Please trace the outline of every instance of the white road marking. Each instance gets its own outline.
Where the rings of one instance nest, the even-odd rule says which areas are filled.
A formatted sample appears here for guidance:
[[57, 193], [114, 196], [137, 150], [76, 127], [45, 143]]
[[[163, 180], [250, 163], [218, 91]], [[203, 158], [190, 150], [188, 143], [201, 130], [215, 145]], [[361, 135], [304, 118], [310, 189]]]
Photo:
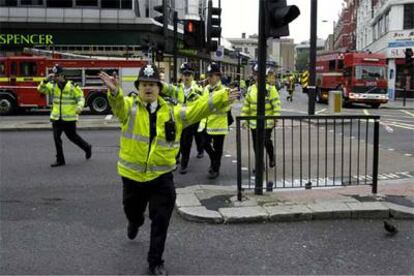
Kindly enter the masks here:
[[413, 117], [414, 117], [414, 113], [409, 112], [409, 111], [404, 110], [400, 110], [400, 111], [409, 115]]
[[322, 113], [328, 109], [325, 108], [320, 110], [316, 112], [315, 113], [315, 114], [319, 114]]

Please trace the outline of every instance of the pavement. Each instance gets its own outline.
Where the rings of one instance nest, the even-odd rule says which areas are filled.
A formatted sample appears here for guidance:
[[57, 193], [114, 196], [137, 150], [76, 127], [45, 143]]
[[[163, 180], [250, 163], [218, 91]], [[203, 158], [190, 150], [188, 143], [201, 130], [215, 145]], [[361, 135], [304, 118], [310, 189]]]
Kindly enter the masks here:
[[386, 219], [390, 218], [401, 219], [414, 219], [414, 181], [385, 181], [379, 184], [377, 195], [371, 193], [371, 186], [366, 185], [306, 190], [280, 189], [269, 192], [265, 192], [261, 195], [255, 195], [253, 190], [243, 191], [242, 196], [242, 201], [237, 201], [237, 186], [195, 185], [177, 189], [177, 196], [176, 205], [178, 213], [185, 219], [191, 221], [213, 223], [235, 223], [277, 221], [293, 221], [327, 219], [358, 219], [362, 218], [377, 219]]

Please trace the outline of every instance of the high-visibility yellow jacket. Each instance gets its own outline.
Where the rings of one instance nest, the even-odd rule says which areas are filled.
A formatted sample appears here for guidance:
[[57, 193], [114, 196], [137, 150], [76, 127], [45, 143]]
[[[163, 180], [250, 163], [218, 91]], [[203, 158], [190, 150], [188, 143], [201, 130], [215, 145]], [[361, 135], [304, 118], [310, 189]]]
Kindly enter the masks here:
[[194, 81], [193, 80], [190, 93], [187, 95], [185, 95], [185, 90], [184, 85], [183, 83], [179, 84], [181, 85], [175, 86], [171, 84], [163, 83], [162, 92], [163, 95], [170, 97], [174, 99], [179, 103], [184, 104], [189, 104], [193, 102], [199, 98], [199, 96], [203, 94], [202, 88], [198, 86], [196, 82]]
[[[205, 129], [209, 135], [225, 135], [229, 133], [228, 112], [232, 109], [229, 105], [226, 109], [216, 112], [201, 120], [198, 131], [200, 132]], [[204, 96], [219, 93], [223, 93], [227, 88], [219, 82], [212, 90], [210, 85], [207, 85], [204, 90]]]
[[37, 89], [40, 93], [48, 95], [51, 97], [53, 104], [51, 114], [50, 116], [51, 120], [57, 120], [61, 119], [65, 121], [74, 121], [78, 120], [79, 116], [78, 115], [82, 110], [85, 104], [84, 94], [81, 88], [77, 85], [72, 83], [72, 81], [67, 81], [62, 91], [56, 83], [48, 82], [44, 79], [39, 85]]
[[[265, 116], [280, 116], [281, 104], [279, 94], [275, 86], [267, 84], [266, 85], [267, 92], [265, 98]], [[242, 109], [241, 116], [257, 116], [257, 103], [258, 89], [255, 84], [250, 86], [246, 95], [243, 105]], [[272, 128], [276, 125], [274, 120], [266, 120], [266, 128]], [[256, 127], [256, 120], [249, 120], [248, 124], [250, 128], [255, 129]]]
[[[173, 105], [158, 97], [158, 104], [156, 124], [156, 135], [150, 144], [150, 124], [149, 113], [141, 99], [138, 96], [134, 97], [123, 97], [121, 88], [115, 97], [109, 92], [108, 99], [114, 114], [118, 117], [122, 127], [122, 135], [120, 141], [120, 149], [118, 165], [118, 173], [122, 176], [140, 182], [147, 182], [175, 169], [176, 165], [176, 156], [179, 150], [181, 133], [184, 127], [195, 123], [214, 112], [227, 109], [230, 104], [227, 91], [220, 91], [211, 95], [204, 95], [190, 105]], [[171, 120], [175, 121], [176, 128], [176, 136], [173, 142], [166, 141], [165, 127], [165, 123]]]

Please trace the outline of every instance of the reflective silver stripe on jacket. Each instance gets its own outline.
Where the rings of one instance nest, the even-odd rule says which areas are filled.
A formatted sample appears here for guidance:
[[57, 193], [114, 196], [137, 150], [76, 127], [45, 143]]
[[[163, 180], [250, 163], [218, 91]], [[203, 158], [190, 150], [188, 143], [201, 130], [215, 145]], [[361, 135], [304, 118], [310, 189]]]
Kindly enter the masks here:
[[[127, 132], [132, 133], [134, 132], [134, 126], [137, 110], [137, 106], [136, 101], [134, 101], [131, 109], [130, 114], [129, 123]], [[146, 141], [149, 141], [149, 137], [148, 140]]]
[[214, 105], [213, 100], [213, 96], [211, 92], [209, 95], [208, 104], [211, 111], [215, 112], [217, 110], [215, 106]]
[[188, 124], [186, 116], [186, 109], [187, 109], [186, 105], [182, 105], [181, 108], [180, 113], [180, 117], [185, 127], [186, 126], [188, 125]]
[[215, 129], [211, 128], [207, 128], [207, 132], [216, 132], [229, 131], [229, 129], [227, 128], [213, 128]]
[[[127, 132], [123, 132], [122, 135], [125, 138], [131, 139], [142, 142], [147, 143], [148, 143], [149, 139], [149, 137], [144, 136]], [[157, 137], [155, 140], [158, 145], [165, 147], [172, 148], [176, 148], [180, 146], [180, 143], [178, 142], [169, 142], [165, 140], [163, 140]]]
[[[143, 166], [137, 163], [132, 163], [128, 161], [124, 160], [120, 158], [118, 162], [119, 164], [128, 169], [130, 169], [140, 173], [145, 172], [145, 166]], [[168, 166], [149, 166], [146, 168], [148, 172], [149, 171], [154, 171], [152, 172], [161, 171], [170, 171], [175, 169], [176, 167], [175, 163], [174, 165]]]

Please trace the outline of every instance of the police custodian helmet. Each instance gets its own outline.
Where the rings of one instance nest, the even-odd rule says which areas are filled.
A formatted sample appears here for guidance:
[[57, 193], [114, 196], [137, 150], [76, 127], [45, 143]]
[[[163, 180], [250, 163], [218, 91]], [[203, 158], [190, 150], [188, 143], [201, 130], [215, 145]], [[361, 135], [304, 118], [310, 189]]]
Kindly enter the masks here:
[[180, 72], [183, 74], [194, 74], [194, 70], [191, 65], [192, 64], [190, 64], [186, 62], [184, 63], [180, 66]]
[[162, 84], [160, 79], [160, 75], [158, 70], [156, 66], [151, 64], [147, 64], [147, 65], [140, 69], [137, 80], [134, 83], [135, 87], [138, 89], [140, 81], [155, 82], [161, 87]]
[[220, 76], [221, 72], [220, 67], [217, 63], [212, 62], [214, 63], [209, 64], [207, 68], [207, 74], [211, 75], [212, 74], [219, 74]]
[[55, 65], [52, 69], [52, 71], [53, 73], [58, 75], [63, 73], [63, 69], [59, 64], [55, 64]]

